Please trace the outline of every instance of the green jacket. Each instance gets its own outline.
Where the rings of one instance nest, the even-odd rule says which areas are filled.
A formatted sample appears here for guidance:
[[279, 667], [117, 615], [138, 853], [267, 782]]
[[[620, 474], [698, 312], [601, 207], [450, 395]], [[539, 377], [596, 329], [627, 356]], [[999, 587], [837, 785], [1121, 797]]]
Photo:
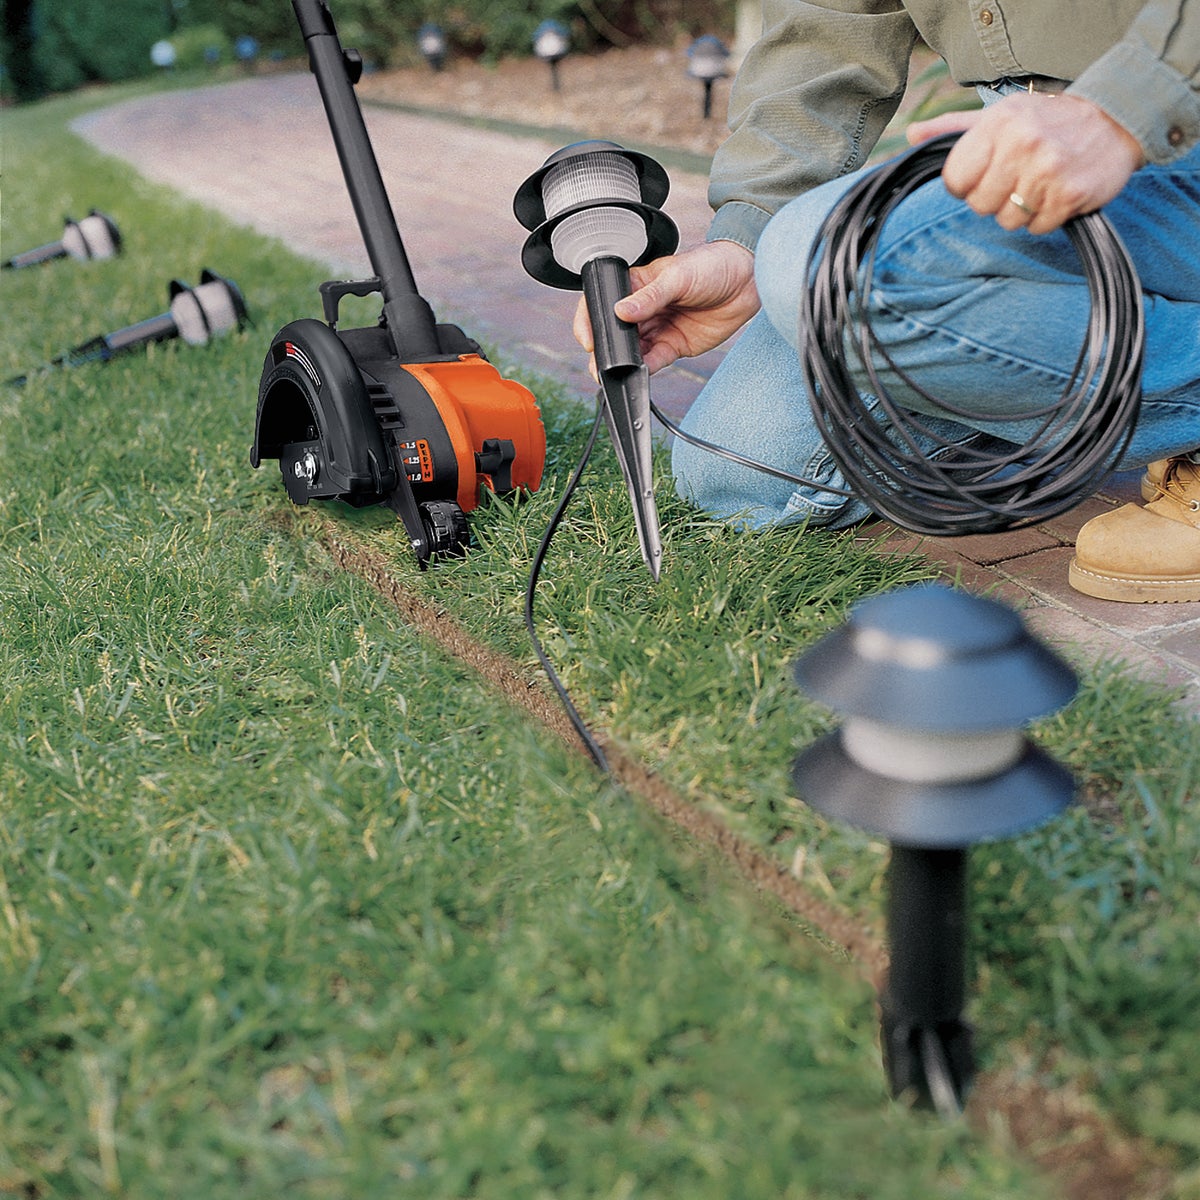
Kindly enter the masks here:
[[708, 240], [731, 240], [753, 249], [767, 220], [781, 205], [812, 187], [861, 167], [899, 105], [906, 83], [910, 57], [919, 36], [946, 61], [954, 80], [966, 86], [1033, 74], [1072, 81], [1069, 92], [1094, 102], [1138, 139], [1149, 162], [1168, 163], [1190, 151], [1200, 139], [1200, 0], [906, 0], [764, 0], [764, 33], [744, 59], [730, 94], [730, 135], [714, 157], [708, 198], [716, 211]]

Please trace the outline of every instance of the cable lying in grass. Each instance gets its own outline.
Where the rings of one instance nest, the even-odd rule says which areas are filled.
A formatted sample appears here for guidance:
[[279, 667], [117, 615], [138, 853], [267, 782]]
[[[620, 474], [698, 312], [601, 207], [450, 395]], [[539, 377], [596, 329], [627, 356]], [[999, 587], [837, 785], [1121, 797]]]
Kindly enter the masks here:
[[[711, 847], [757, 889], [769, 895], [844, 951], [859, 965], [868, 981], [876, 984], [887, 962], [884, 948], [867, 921], [834, 906], [812, 892], [794, 873], [756, 848], [710, 812], [676, 792], [668, 783], [618, 748], [592, 736], [614, 780], [700, 844]], [[578, 745], [578, 729], [563, 719], [563, 708], [532, 682], [520, 664], [476, 640], [454, 617], [417, 594], [396, 572], [387, 554], [360, 542], [335, 518], [311, 510], [303, 515], [287, 509], [287, 515], [313, 532], [339, 567], [364, 579], [397, 609], [402, 619], [481, 675], [509, 701], [525, 711], [569, 744]]]
[[602, 394], [598, 399], [596, 416], [588, 440], [560, 501], [544, 533], [534, 558], [525, 592], [524, 613], [525, 624], [535, 652], [552, 686], [559, 697], [570, 720], [585, 747], [598, 767], [608, 773], [610, 769], [605, 753], [591, 733], [553, 666], [536, 632], [534, 616], [534, 599], [542, 567], [552, 541], [573, 496], [593, 451], [602, 422], [604, 401]]

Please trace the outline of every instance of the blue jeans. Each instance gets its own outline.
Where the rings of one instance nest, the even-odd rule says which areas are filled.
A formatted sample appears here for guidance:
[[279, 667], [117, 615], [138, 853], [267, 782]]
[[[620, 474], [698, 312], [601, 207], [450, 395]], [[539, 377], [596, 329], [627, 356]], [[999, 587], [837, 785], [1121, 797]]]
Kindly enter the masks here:
[[[880, 235], [870, 312], [873, 328], [897, 363], [931, 395], [952, 404], [979, 407], [982, 398], [999, 422], [980, 427], [1020, 445], [1033, 428], [1021, 415], [1057, 398], [1067, 384], [1086, 333], [1091, 301], [1079, 256], [1064, 233], [1040, 236], [1002, 230], [993, 218], [979, 217], [934, 179], [908, 196], [889, 217]], [[797, 348], [798, 315], [808, 251], [827, 212], [859, 176], [846, 176], [813, 190], [784, 207], [767, 225], [756, 254], [756, 280], [763, 305], [693, 404], [682, 425], [688, 432], [825, 485], [846, 486], [815, 427], [803, 383]], [[1142, 406], [1135, 433], [1119, 465], [1127, 469], [1200, 447], [1200, 155], [1200, 148], [1168, 167], [1145, 166], [1103, 211], [1131, 253], [1144, 291], [1146, 342]], [[675, 438], [672, 462], [679, 494], [714, 516], [751, 528], [802, 522], [833, 528], [849, 526], [870, 514], [865, 502], [814, 487], [801, 487], [740, 466]], [[946, 419], [939, 433], [969, 437], [971, 430]]]

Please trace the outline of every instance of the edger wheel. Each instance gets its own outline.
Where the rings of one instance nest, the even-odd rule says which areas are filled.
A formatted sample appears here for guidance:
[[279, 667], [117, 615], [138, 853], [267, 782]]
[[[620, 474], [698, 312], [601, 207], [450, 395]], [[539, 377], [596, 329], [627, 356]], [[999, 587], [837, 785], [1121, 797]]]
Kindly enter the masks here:
[[466, 517], [459, 505], [452, 501], [429, 501], [418, 504], [419, 509], [428, 540], [431, 553], [448, 556], [461, 556], [468, 546], [469, 530]]

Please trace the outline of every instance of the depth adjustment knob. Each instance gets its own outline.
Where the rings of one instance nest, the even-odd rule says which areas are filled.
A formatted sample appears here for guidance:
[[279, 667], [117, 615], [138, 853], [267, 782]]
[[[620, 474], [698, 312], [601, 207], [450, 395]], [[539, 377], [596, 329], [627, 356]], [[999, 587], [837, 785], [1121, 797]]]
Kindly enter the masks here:
[[293, 468], [294, 474], [297, 479], [303, 479], [311, 487], [316, 481], [319, 475], [319, 461], [312, 449], [307, 449], [295, 462]]

